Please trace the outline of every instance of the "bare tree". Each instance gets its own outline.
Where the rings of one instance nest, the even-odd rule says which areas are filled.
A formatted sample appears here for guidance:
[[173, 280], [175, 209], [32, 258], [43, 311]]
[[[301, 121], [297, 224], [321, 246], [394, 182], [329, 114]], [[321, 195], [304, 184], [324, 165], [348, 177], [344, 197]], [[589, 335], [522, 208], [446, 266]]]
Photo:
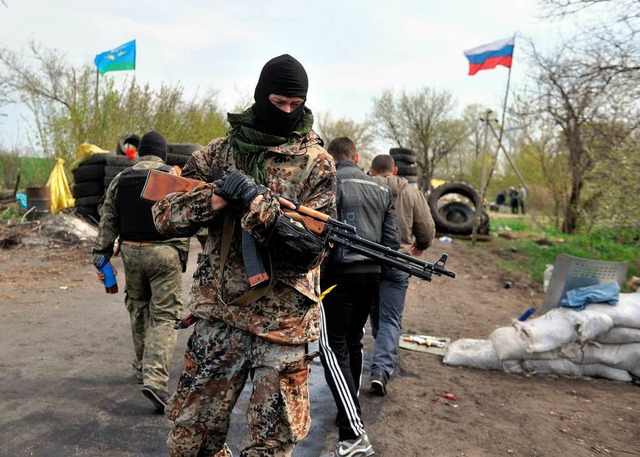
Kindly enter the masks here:
[[124, 83], [122, 89], [115, 88], [113, 79], [104, 77], [101, 81], [99, 96], [96, 97], [95, 68], [89, 65], [74, 68], [60, 51], [42, 48], [34, 43], [30, 43], [29, 53], [23, 54], [0, 48], [0, 79], [13, 101], [25, 104], [33, 116], [35, 137], [33, 148], [42, 149], [46, 155], [69, 158], [79, 144], [89, 142], [106, 149], [114, 148], [118, 138], [125, 133], [142, 132], [152, 128], [161, 131], [170, 142], [207, 143], [210, 139], [223, 135], [226, 128], [224, 116], [217, 103], [214, 92], [185, 101], [182, 86], [162, 86], [156, 92], [147, 85], [140, 86], [133, 79]]
[[[560, 146], [563, 150], [570, 176], [570, 186], [564, 210], [562, 230], [572, 234], [578, 226], [583, 198], [583, 188], [596, 163], [603, 158], [603, 152], [621, 140], [612, 137], [605, 140], [605, 135], [595, 133], [602, 125], [623, 125], [623, 138], [637, 128], [637, 113], [633, 113], [639, 97], [637, 85], [628, 86], [629, 77], [614, 70], [594, 72], [586, 69], [591, 63], [583, 53], [584, 52], [564, 42], [558, 48], [547, 54], [542, 54], [531, 44], [529, 54], [534, 71], [532, 75], [533, 88], [523, 95], [528, 101], [526, 110], [520, 114], [537, 117], [539, 121], [550, 122], [556, 126], [560, 134]], [[557, 157], [550, 163], [557, 169]]]
[[449, 92], [425, 88], [415, 93], [402, 92], [396, 96], [392, 90], [385, 90], [380, 97], [374, 98], [374, 105], [370, 120], [373, 130], [379, 137], [391, 141], [399, 146], [415, 150], [417, 154], [417, 162], [421, 172], [421, 187], [428, 190], [437, 165], [463, 143], [467, 132], [462, 128], [453, 123], [452, 114], [455, 104], [453, 97]]
[[371, 130], [367, 124], [357, 122], [348, 118], [333, 119], [330, 113], [322, 113], [317, 116], [317, 121], [315, 129], [327, 145], [332, 139], [343, 136], [350, 138], [354, 143], [359, 153], [365, 160], [370, 162], [378, 152], [375, 143], [375, 138]]

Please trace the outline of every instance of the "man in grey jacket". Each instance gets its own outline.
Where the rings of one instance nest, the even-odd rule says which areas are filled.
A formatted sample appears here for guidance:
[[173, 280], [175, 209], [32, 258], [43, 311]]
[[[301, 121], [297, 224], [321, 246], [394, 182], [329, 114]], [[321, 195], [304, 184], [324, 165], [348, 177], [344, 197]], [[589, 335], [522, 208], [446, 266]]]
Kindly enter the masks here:
[[[320, 349], [327, 382], [332, 392], [338, 411], [336, 421], [339, 431], [339, 441], [332, 455], [343, 457], [368, 456], [375, 454], [365, 431], [360, 415], [359, 393], [363, 358], [362, 354], [364, 329], [372, 305], [378, 298], [378, 287], [381, 271], [380, 266], [362, 255], [337, 247], [330, 251], [328, 260], [322, 265], [321, 284], [323, 292], [333, 285], [337, 285], [323, 300], [323, 327], [320, 339]], [[391, 192], [357, 167], [358, 157], [354, 144], [349, 138], [341, 137], [330, 141], [327, 150], [336, 160], [337, 192], [336, 202], [338, 215], [336, 219], [354, 226], [361, 237], [387, 246], [393, 249], [399, 249], [399, 241]]]
[[[379, 290], [379, 303], [371, 309], [371, 320], [372, 330], [375, 341], [371, 377], [371, 392], [376, 395], [385, 396], [387, 391], [387, 383], [391, 375], [395, 373], [397, 367], [398, 347], [402, 324], [402, 316], [409, 277], [407, 273], [391, 268], [383, 268]], [[397, 168], [392, 157], [386, 154], [380, 154], [373, 159], [370, 173], [376, 180], [389, 188], [393, 196], [397, 223], [401, 244], [400, 251], [418, 257], [431, 245], [435, 234], [435, 225], [426, 199], [417, 187], [410, 185], [406, 179], [396, 176]]]

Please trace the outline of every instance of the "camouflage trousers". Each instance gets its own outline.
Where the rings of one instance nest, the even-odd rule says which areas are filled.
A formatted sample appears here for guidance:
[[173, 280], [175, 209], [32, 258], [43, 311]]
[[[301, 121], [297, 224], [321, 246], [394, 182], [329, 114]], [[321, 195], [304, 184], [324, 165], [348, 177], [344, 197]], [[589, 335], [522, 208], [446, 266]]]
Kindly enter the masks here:
[[306, 344], [284, 345], [265, 340], [245, 331], [232, 327], [220, 320], [199, 320], [196, 325], [185, 352], [184, 368], [176, 389], [166, 408], [166, 414], [174, 423], [167, 442], [170, 455], [175, 457], [200, 456], [233, 457], [226, 443], [231, 413], [250, 375], [253, 387], [246, 415], [252, 440], [240, 453], [240, 457], [290, 456], [296, 443], [307, 435], [310, 425], [308, 381], [311, 356], [307, 355]]
[[125, 293], [125, 304], [129, 313], [135, 354], [134, 366], [142, 371], [144, 385], [167, 392], [168, 368], [172, 358], [178, 333], [173, 327], [183, 312], [182, 283], [182, 273], [178, 252], [174, 247], [164, 244], [155, 244], [139, 246], [124, 242], [121, 248], [126, 280]]

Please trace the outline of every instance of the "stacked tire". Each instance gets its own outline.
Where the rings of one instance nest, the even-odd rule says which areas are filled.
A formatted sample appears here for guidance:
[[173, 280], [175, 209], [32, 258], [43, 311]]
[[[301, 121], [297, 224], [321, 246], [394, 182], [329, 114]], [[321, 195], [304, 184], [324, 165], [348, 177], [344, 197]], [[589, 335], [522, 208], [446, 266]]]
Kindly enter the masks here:
[[72, 172], [74, 183], [72, 186], [72, 194], [75, 200], [75, 212], [79, 215], [84, 217], [97, 224], [99, 219], [98, 207], [104, 194], [105, 188], [105, 173], [107, 157], [116, 154], [110, 153], [95, 153], [82, 163]]
[[418, 169], [416, 152], [410, 149], [404, 148], [391, 148], [389, 153], [394, 160], [395, 164], [398, 169], [398, 175], [408, 180], [412, 184], [417, 184], [418, 180]]
[[[428, 201], [435, 224], [437, 233], [453, 235], [472, 235], [476, 209], [482, 205], [480, 194], [470, 185], [464, 182], [447, 182], [431, 190]], [[477, 233], [483, 235], [489, 234], [489, 216], [482, 208]]]
[[[76, 213], [88, 219], [95, 224], [99, 224], [99, 207], [106, 191], [115, 176], [133, 165], [136, 162], [124, 154], [125, 149], [124, 145], [131, 144], [135, 145], [134, 140], [136, 135], [122, 137], [118, 142], [117, 148], [120, 153], [95, 153], [73, 171], [74, 183], [72, 187], [72, 193], [75, 200]], [[168, 143], [166, 165], [183, 167], [193, 151], [201, 150], [201, 145], [189, 143]]]

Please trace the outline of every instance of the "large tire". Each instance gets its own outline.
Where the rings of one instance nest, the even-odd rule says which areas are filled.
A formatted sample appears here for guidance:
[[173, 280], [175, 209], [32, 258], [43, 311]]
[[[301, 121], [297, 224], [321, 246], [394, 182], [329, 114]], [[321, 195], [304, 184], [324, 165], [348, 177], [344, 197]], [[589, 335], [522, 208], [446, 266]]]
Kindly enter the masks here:
[[417, 157], [414, 155], [407, 154], [403, 153], [397, 153], [395, 154], [390, 154], [396, 165], [396, 166], [405, 165], [412, 165], [417, 163]]
[[117, 143], [116, 150], [116, 155], [125, 156], [126, 154], [126, 149], [125, 144], [129, 144], [133, 146], [138, 149], [140, 144], [140, 140], [141, 140], [139, 136], [135, 134], [125, 134], [119, 138]]
[[95, 164], [89, 164], [83, 163], [77, 168], [72, 172], [74, 180], [74, 183], [78, 183], [94, 181], [99, 181], [103, 179], [105, 172], [105, 165], [97, 163]]
[[190, 156], [194, 151], [198, 151], [202, 150], [202, 146], [200, 144], [184, 143], [171, 143], [167, 144], [167, 153], [169, 154], [181, 155]]
[[91, 207], [96, 206], [96, 207], [100, 204], [102, 197], [103, 196], [89, 196], [87, 197], [83, 197], [75, 198], [75, 206], [80, 206]]
[[397, 165], [398, 173], [397, 171], [398, 176], [406, 177], [407, 176], [416, 176], [418, 173], [418, 167], [416, 166], [409, 166]]
[[79, 198], [93, 196], [100, 196], [104, 193], [104, 189], [102, 180], [98, 181], [84, 182], [74, 184], [72, 187], [72, 194], [74, 198]]
[[470, 220], [473, 221], [475, 214], [474, 210], [469, 206], [461, 202], [449, 202], [442, 206], [439, 210], [443, 215], [446, 220], [451, 223], [460, 224], [468, 223]]
[[83, 163], [82, 161], [82, 165], [95, 164], [100, 164], [104, 165], [107, 161], [107, 157], [116, 155], [110, 152], [108, 153], [94, 153], [87, 158]]
[[180, 154], [168, 153], [167, 156], [166, 164], [171, 166], [176, 165], [180, 167], [184, 167], [186, 163], [190, 156], [191, 155], [184, 155]]
[[476, 208], [481, 207], [481, 201], [479, 193], [473, 187], [466, 183], [462, 182], [448, 182], [432, 190], [428, 200], [432, 215], [438, 232], [456, 235], [468, 235], [472, 233], [474, 219], [459, 223], [447, 220], [446, 215], [441, 208], [445, 206], [445, 202], [439, 204], [439, 200], [446, 195], [455, 194], [463, 197], [469, 200], [473, 205], [472, 212], [475, 213]]
[[416, 152], [413, 150], [406, 148], [391, 148], [388, 153], [392, 156], [400, 154], [403, 154], [408, 155], [412, 157], [416, 157]]
[[126, 166], [113, 166], [107, 165], [105, 168], [105, 172], [104, 177], [107, 178], [112, 178], [114, 177], [126, 169], [130, 167]]
[[411, 184], [417, 184], [418, 182], [418, 177], [416, 176], [403, 176], [401, 177], [405, 179]]
[[109, 155], [106, 159], [106, 165], [111, 166], [119, 166], [125, 168], [133, 165], [135, 162], [125, 155]]

